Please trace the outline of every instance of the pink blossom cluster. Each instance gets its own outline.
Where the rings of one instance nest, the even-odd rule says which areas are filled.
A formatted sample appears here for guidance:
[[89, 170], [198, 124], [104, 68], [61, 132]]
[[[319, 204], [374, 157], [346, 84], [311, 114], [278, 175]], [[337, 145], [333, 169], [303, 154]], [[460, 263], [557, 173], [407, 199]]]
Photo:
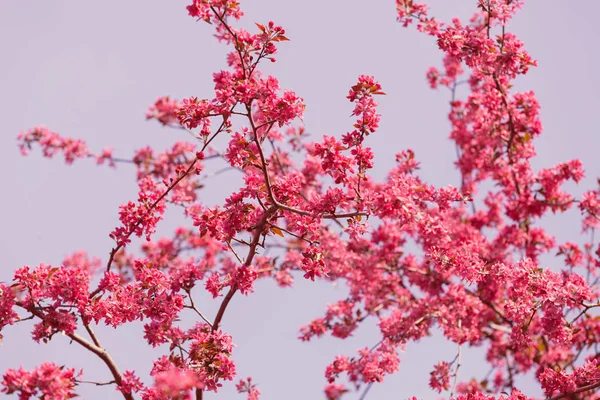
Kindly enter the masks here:
[[157, 223], [159, 222], [166, 207], [162, 198], [162, 190], [148, 177], [140, 181], [140, 190], [137, 204], [131, 201], [120, 206], [120, 220], [123, 225], [116, 228], [110, 235], [116, 242], [119, 247], [128, 244], [130, 241], [129, 237], [133, 234], [140, 236], [145, 235], [148, 241], [155, 231]]
[[30, 372], [20, 368], [17, 370], [10, 369], [5, 372], [2, 378], [2, 392], [8, 394], [18, 393], [20, 400], [27, 400], [35, 396], [41, 398], [49, 400], [61, 400], [71, 398], [76, 396], [74, 389], [77, 384], [76, 381], [77, 376], [74, 369], [59, 367], [53, 363], [45, 362]]
[[90, 157], [96, 159], [98, 164], [103, 164], [106, 160], [113, 167], [115, 162], [112, 158], [113, 148], [104, 148], [100, 154], [95, 154], [89, 151], [87, 145], [83, 140], [64, 137], [56, 133], [51, 131], [46, 126], [38, 126], [27, 131], [21, 132], [18, 136], [19, 147], [23, 155], [28, 155], [33, 145], [38, 144], [41, 148], [44, 156], [50, 158], [57, 154], [62, 152], [66, 163], [71, 164], [77, 159]]
[[158, 120], [161, 124], [166, 126], [171, 125], [175, 125], [178, 121], [178, 112], [181, 106], [181, 104], [176, 100], [172, 99], [168, 96], [164, 96], [157, 99], [154, 104], [150, 107], [146, 113], [147, 120], [154, 119]]
[[[97, 357], [111, 373], [111, 383], [124, 399], [197, 399], [237, 378], [233, 338], [221, 329], [232, 297], [254, 293], [259, 279], [273, 279], [280, 287], [292, 288], [296, 279], [323, 280], [346, 285], [347, 295], [326, 307], [324, 314], [300, 328], [299, 339], [307, 342], [328, 335], [342, 340], [360, 334], [359, 328], [369, 322], [378, 328], [381, 340], [360, 347], [354, 355], [338, 355], [325, 370], [325, 397], [332, 400], [382, 381], [401, 368], [401, 351], [437, 331], [458, 351], [454, 359], [439, 359], [422, 381], [432, 389], [460, 400], [531, 399], [517, 386], [517, 378], [532, 376], [549, 399], [574, 398], [595, 399], [600, 388], [597, 347], [600, 340], [600, 323], [595, 311], [600, 305], [599, 275], [600, 247], [593, 236], [600, 220], [600, 190], [591, 188], [578, 197], [566, 186], [584, 179], [583, 163], [575, 159], [535, 170], [536, 141], [543, 132], [536, 93], [514, 91], [513, 82], [537, 64], [507, 25], [524, 3], [518, 0], [477, 1], [477, 11], [470, 20], [444, 23], [429, 15], [428, 7], [412, 0], [396, 0], [398, 21], [433, 37], [442, 54], [442, 66], [425, 72], [430, 88], [449, 88], [450, 137], [457, 149], [456, 167], [462, 177], [459, 187], [433, 187], [418, 176], [419, 162], [413, 151], [399, 149], [394, 165], [384, 180], [378, 181], [368, 174], [374, 165], [374, 154], [368, 144], [373, 135], [382, 135], [375, 96], [386, 95], [374, 76], [360, 75], [347, 93], [353, 120], [347, 132], [308, 141], [302, 119], [306, 104], [298, 93], [281, 87], [277, 78], [260, 71], [262, 61], [276, 62], [277, 46], [288, 41], [285, 30], [273, 22], [255, 24], [252, 32], [233, 26], [243, 15], [237, 0], [195, 0], [186, 8], [191, 17], [214, 25], [216, 38], [229, 48], [226, 68], [213, 74], [214, 93], [177, 100], [161, 96], [145, 115], [165, 126], [191, 131], [193, 138], [157, 152], [149, 147], [139, 148], [130, 160], [114, 158], [110, 149], [95, 156], [83, 141], [65, 138], [40, 126], [18, 136], [23, 154], [36, 144], [48, 158], [61, 152], [69, 164], [80, 157], [135, 166], [138, 197], [119, 206], [119, 225], [109, 234], [115, 242], [105, 261], [81, 251], [66, 257], [61, 266], [18, 267], [11, 283], [0, 284], [0, 332], [25, 319], [34, 319], [33, 340], [46, 343], [62, 334]], [[139, 372], [126, 369], [123, 373], [92, 328], [98, 324], [118, 328], [141, 320], [147, 345], [162, 352], [150, 370], [151, 384], [145, 384]], [[39, 394], [48, 398], [70, 398], [79, 382], [74, 371], [46, 363], [31, 372], [10, 369], [3, 377], [2, 390], [26, 398]], [[241, 177], [241, 186], [212, 206], [202, 203], [202, 191], [212, 182], [200, 175], [218, 158]], [[541, 223], [546, 216], [574, 209], [581, 214], [584, 237], [561, 243]], [[472, 347], [484, 348], [489, 376], [468, 377], [460, 370], [462, 350]], [[170, 205], [182, 210], [188, 224], [177, 228], [171, 236], [156, 238], [157, 227]], [[250, 400], [258, 399], [261, 391], [250, 376], [234, 386]], [[216, 313], [208, 317], [193, 295], [204, 289], [217, 304]], [[217, 135], [228, 143], [223, 154], [211, 147]], [[134, 235], [144, 239], [139, 251], [131, 250]], [[554, 256], [555, 268], [546, 264], [547, 256]], [[183, 324], [184, 318], [194, 318], [194, 326]]]
[[249, 377], [245, 380], [242, 379], [236, 386], [239, 393], [247, 393], [247, 400], [259, 400], [260, 392], [252, 382], [252, 378]]

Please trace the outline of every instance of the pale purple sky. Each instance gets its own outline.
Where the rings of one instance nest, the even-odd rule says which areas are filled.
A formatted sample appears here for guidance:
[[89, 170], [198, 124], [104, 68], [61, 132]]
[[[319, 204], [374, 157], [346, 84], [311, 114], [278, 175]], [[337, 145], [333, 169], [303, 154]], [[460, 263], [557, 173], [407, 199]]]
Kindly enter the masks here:
[[[0, 140], [1, 164], [5, 173], [0, 208], [4, 212], [0, 241], [3, 258], [0, 281], [10, 280], [14, 269], [23, 265], [58, 264], [68, 253], [81, 249], [105, 259], [113, 243], [108, 234], [118, 222], [118, 205], [137, 196], [133, 168], [124, 165], [115, 170], [84, 160], [67, 167], [61, 159], [47, 160], [36, 150], [27, 158], [20, 156], [15, 139], [20, 131], [42, 123], [62, 135], [85, 139], [92, 150], [114, 145], [118, 157], [129, 157], [135, 149], [149, 145], [161, 151], [177, 140], [190, 140], [182, 131], [165, 129], [144, 119], [144, 111], [159, 95], [212, 97], [212, 73], [224, 68], [227, 49], [212, 37], [212, 28], [187, 16], [186, 1], [74, 1], [30, 2], [5, 0], [0, 3], [0, 46], [3, 55], [0, 67], [0, 109], [4, 110]], [[396, 23], [394, 0], [365, 2], [355, 0], [241, 1], [244, 27], [273, 20], [284, 27], [291, 41], [281, 44], [277, 63], [265, 70], [279, 78], [282, 87], [294, 89], [306, 102], [305, 127], [316, 139], [324, 134], [340, 136], [351, 128], [351, 106], [344, 97], [359, 74], [374, 75], [388, 95], [379, 99], [382, 118], [379, 131], [368, 139], [376, 155], [375, 177], [382, 179], [393, 164], [395, 153], [411, 147], [422, 164], [421, 175], [427, 182], [442, 186], [458, 184], [458, 175], [452, 167], [456, 152], [448, 139], [448, 91], [430, 91], [424, 78], [427, 67], [440, 64], [442, 55], [431, 38]], [[535, 90], [542, 106], [543, 135], [537, 142], [536, 168], [575, 158], [582, 159], [588, 176], [576, 191], [591, 187], [600, 173], [598, 123], [600, 86], [597, 17], [600, 13], [600, 2], [592, 0], [573, 2], [530, 0], [510, 26], [540, 65], [518, 81], [515, 90]], [[380, 340], [374, 323], [361, 328], [351, 340], [323, 339], [307, 344], [296, 340], [299, 327], [322, 315], [326, 304], [344, 297], [345, 288], [299, 280], [294, 289], [278, 289], [271, 281], [259, 282], [250, 297], [236, 296], [226, 314], [222, 327], [234, 337], [239, 378], [251, 375], [266, 399], [323, 399], [324, 369], [337, 353], [353, 354], [359, 347], [370, 346]], [[98, 359], [58, 335], [48, 345], [37, 345], [30, 340], [31, 323], [6, 328], [4, 343], [0, 347], [0, 369], [34, 366], [45, 360], [84, 370], [86, 380], [109, 380], [106, 368]], [[398, 372], [370, 391], [368, 399], [405, 399], [411, 396], [435, 397], [428, 387], [429, 371], [436, 362], [453, 359], [457, 347], [436, 337], [408, 346]], [[150, 350], [141, 339], [141, 323], [116, 330], [97, 328], [102, 341], [122, 369], [135, 369], [145, 378], [160, 350]], [[454, 16], [470, 16], [477, 0], [430, 0], [432, 13], [447, 21]], [[579, 238], [579, 218], [573, 213], [544, 221], [561, 242]], [[210, 181], [201, 196], [212, 205], [225, 197], [235, 181], [233, 173]], [[487, 372], [479, 350], [466, 351], [460, 377], [481, 376]], [[115, 389], [80, 386], [78, 393], [84, 398], [120, 398]], [[161, 235], [167, 235], [184, 219], [172, 211], [158, 229]], [[196, 302], [209, 315], [214, 316], [216, 304], [200, 292]], [[219, 395], [209, 394], [205, 398], [241, 398], [229, 384]], [[525, 382], [523, 388], [535, 395], [534, 385]]]

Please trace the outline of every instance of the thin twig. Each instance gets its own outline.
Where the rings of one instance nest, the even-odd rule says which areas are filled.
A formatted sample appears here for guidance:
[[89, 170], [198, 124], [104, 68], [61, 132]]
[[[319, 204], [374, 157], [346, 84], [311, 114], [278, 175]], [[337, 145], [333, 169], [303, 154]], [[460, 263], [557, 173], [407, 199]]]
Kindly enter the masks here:
[[[269, 218], [278, 211], [278, 206], [271, 206], [264, 214], [254, 230], [253, 238], [250, 244], [246, 259], [244, 263], [244, 267], [249, 267], [256, 253], [256, 249], [258, 246], [260, 238]], [[223, 300], [215, 318], [212, 328], [213, 333], [218, 329], [226, 309], [233, 296], [237, 290], [236, 284], [233, 284]]]
[[[108, 352], [104, 349], [86, 340], [86, 339], [75, 333], [65, 334], [65, 335], [75, 342], [98, 356], [103, 361], [110, 371], [116, 384], [120, 386], [122, 382], [122, 376], [116, 364]], [[16, 304], [34, 315], [44, 321], [44, 315], [35, 308], [33, 307], [27, 307], [21, 302], [19, 300]], [[127, 400], [134, 400], [134, 399], [131, 393], [127, 393], [121, 392], [123, 396]]]
[[101, 347], [102, 347], [100, 343], [95, 334], [89, 325], [90, 324], [88, 324], [84, 322], [83, 325], [88, 333], [90, 337], [96, 346]]
[[[454, 375], [453, 380], [453, 384], [452, 389], [450, 395], [450, 400], [453, 397], [456, 390], [456, 388], [458, 380], [459, 371], [461, 366], [462, 358], [462, 343], [458, 343], [458, 353], [456, 359], [456, 366]], [[460, 330], [461, 326], [461, 321], [459, 318], [458, 323], [458, 327]]]
[[575, 391], [562, 393], [558, 395], [552, 397], [546, 398], [549, 400], [558, 400], [574, 394], [577, 394], [595, 389], [599, 387], [600, 387], [600, 380], [599, 382], [581, 387], [576, 390]]
[[212, 330], [213, 325], [196, 307], [195, 305], [190, 291], [187, 291], [188, 297], [190, 301], [190, 306], [185, 306], [195, 311], [211, 328]]
[[365, 389], [359, 399], [360, 400], [364, 400], [366, 397], [368, 393], [372, 387], [374, 383], [372, 382], [370, 382]]
[[79, 383], [92, 384], [98, 386], [105, 386], [117, 383], [113, 380], [114, 381], [104, 382], [99, 382], [83, 380], [76, 379], [76, 381], [79, 385]]

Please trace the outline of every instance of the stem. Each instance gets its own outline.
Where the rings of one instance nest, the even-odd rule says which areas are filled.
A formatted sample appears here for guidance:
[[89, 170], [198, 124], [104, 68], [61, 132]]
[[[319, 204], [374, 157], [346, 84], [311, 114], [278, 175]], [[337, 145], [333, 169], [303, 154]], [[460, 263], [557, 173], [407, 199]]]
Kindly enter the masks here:
[[[254, 141], [257, 146], [260, 158], [268, 196], [272, 203], [279, 208], [294, 213], [305, 216], [312, 216], [315, 214], [283, 204], [278, 201], [273, 192], [272, 187], [266, 165], [267, 165], [266, 159], [259, 139], [258, 138], [257, 129], [251, 116], [251, 105], [246, 105], [248, 113], [248, 118], [254, 134]], [[359, 216], [368, 216], [368, 214], [363, 212], [349, 212], [351, 213], [334, 214], [336, 213], [328, 214], [324, 214], [319, 217], [327, 219], [348, 218]]]
[[[184, 173], [175, 180], [159, 198], [152, 203], [148, 209], [148, 212], [152, 211], [159, 204], [189, 173], [195, 166], [199, 159], [195, 159], [189, 166]], [[106, 271], [109, 271], [115, 256], [118, 251], [125, 246], [124, 241], [123, 241], [112, 249], [109, 258], [106, 268]], [[130, 228], [128, 233], [124, 239], [128, 239], [132, 235], [143, 220], [142, 218], [139, 218], [134, 225]], [[92, 297], [98, 292], [94, 291], [90, 297]]]
[[[65, 334], [72, 340], [98, 356], [103, 361], [110, 371], [116, 384], [120, 386], [122, 383], [122, 376], [115, 362], [107, 351], [100, 346], [90, 342], [75, 333]], [[20, 306], [39, 318], [43, 321], [44, 317], [39, 311], [34, 308], [28, 308], [21, 302], [17, 302], [16, 305]], [[134, 399], [131, 393], [125, 393], [121, 392], [123, 396], [126, 400], [134, 400]]]
[[[458, 346], [458, 352], [456, 360], [457, 364], [456, 365], [453, 381], [453, 384], [452, 389], [450, 395], [450, 400], [454, 395], [456, 389], [458, 378], [459, 371], [461, 366], [462, 358], [462, 344], [461, 342]], [[461, 320], [458, 320], [458, 326], [460, 329], [461, 325]]]
[[232, 285], [229, 290], [221, 304], [214, 321], [212, 328], [213, 331], [217, 330], [220, 324], [223, 317], [225, 311], [231, 299], [237, 290], [237, 288], [233, 285]]
[[[181, 176], [177, 178], [157, 200], [150, 205], [148, 212], [152, 211], [184, 178], [192, 171], [199, 159], [195, 158], [190, 165]], [[212, 141], [222, 130], [224, 128], [228, 118], [224, 116], [221, 124], [212, 137], [205, 142], [201, 150], [202, 153], [209, 145]], [[106, 267], [106, 271], [110, 270], [112, 263], [117, 252], [125, 246], [122, 242], [112, 249]], [[140, 218], [136, 222], [132, 228], [131, 228], [126, 237], [128, 239], [133, 233], [142, 221], [144, 219]], [[91, 299], [102, 290], [99, 287], [89, 294]], [[230, 114], [234, 110], [238, 103], [235, 103], [230, 110]]]
[[102, 347], [99, 342], [95, 334], [89, 325], [90, 324], [83, 323], [84, 326], [90, 337], [95, 345], [99, 347]]
[[597, 388], [600, 387], [600, 382], [596, 383], [581, 387], [574, 391], [570, 392], [562, 393], [558, 395], [548, 398], [548, 400], [556, 400], [564, 398], [570, 395], [576, 394], [592, 390]]
[[77, 384], [82, 383], [92, 384], [98, 386], [105, 386], [117, 383], [115, 381], [103, 382], [99, 382], [83, 380], [76, 380]]
[[[278, 211], [278, 206], [274, 205], [267, 209], [256, 226], [246, 259], [244, 263], [244, 267], [249, 267], [256, 253], [256, 249], [258, 246], [262, 232], [263, 232], [269, 218]], [[213, 333], [218, 329], [228, 305], [237, 290], [237, 286], [232, 285], [222, 302], [213, 323], [212, 328]]]
[[[121, 386], [122, 380], [122, 376], [116, 364], [112, 358], [107, 351], [89, 342], [75, 333], [67, 335], [73, 340], [78, 343], [98, 356], [106, 365], [109, 369], [113, 377], [116, 384]], [[123, 397], [127, 400], [132, 400], [134, 399], [131, 393], [123, 393], [122, 391]]]
[[203, 320], [212, 328], [213, 324], [197, 309], [195, 305], [190, 291], [187, 292], [190, 302], [190, 306], [186, 306], [184, 307], [189, 308], [196, 312], [200, 317]]
[[360, 396], [359, 400], [364, 400], [366, 397], [368, 393], [372, 387], [373, 386], [373, 382], [370, 382], [365, 389], [361, 396]]
[[213, 6], [210, 6], [211, 9], [221, 24], [228, 32], [232, 36], [234, 44], [235, 49], [240, 59], [240, 63], [242, 70], [244, 78], [246, 78], [246, 68], [243, 55], [241, 51], [241, 46], [236, 33], [232, 31], [231, 27], [227, 23], [224, 18], [225, 12], [221, 16]]

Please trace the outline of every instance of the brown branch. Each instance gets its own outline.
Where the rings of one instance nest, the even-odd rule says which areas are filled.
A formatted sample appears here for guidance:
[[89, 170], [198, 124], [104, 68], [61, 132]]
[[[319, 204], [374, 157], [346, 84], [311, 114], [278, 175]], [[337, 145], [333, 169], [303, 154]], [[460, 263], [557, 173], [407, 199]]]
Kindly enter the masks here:
[[192, 310], [196, 312], [200, 318], [206, 322], [211, 328], [212, 330], [213, 325], [196, 307], [191, 294], [191, 291], [188, 290], [187, 292], [189, 300], [190, 300], [190, 304], [189, 306], [185, 305], [184, 307]]
[[[116, 364], [110, 355], [106, 350], [95, 344], [88, 341], [74, 332], [70, 334], [64, 334], [72, 340], [98, 356], [103, 361], [110, 371], [116, 384], [121, 386], [122, 382], [122, 376]], [[44, 321], [44, 317], [35, 307], [27, 307], [21, 302], [19, 301], [15, 303], [29, 312]], [[123, 396], [126, 400], [134, 400], [134, 399], [131, 393], [125, 393], [121, 392]]]
[[105, 386], [117, 383], [115, 381], [103, 382], [97, 382], [93, 381], [81, 380], [77, 379], [76, 381], [79, 385], [81, 383], [92, 384], [98, 386]]
[[83, 322], [83, 325], [88, 333], [94, 344], [99, 347], [102, 347], [97, 338], [95, 334], [91, 328], [88, 323]]
[[[248, 255], [244, 264], [246, 268], [250, 265], [253, 259], [265, 225], [267, 221], [272, 214], [276, 213], [278, 209], [277, 204], [267, 209], [255, 229], [253, 239], [250, 245]], [[220, 324], [227, 307], [232, 298], [237, 290], [236, 285], [233, 283], [220, 306], [211, 328], [213, 332], [217, 330]], [[228, 25], [224, 19], [224, 16], [219, 15], [215, 8], [211, 6], [211, 9], [225, 28], [232, 36], [235, 42], [235, 48], [238, 54], [244, 77], [246, 78], [246, 68], [243, 55], [241, 51], [241, 46], [237, 36]], [[203, 389], [196, 389], [195, 394], [196, 400], [203, 400]], [[254, 66], [250, 71], [247, 78], [250, 78], [260, 59], [260, 55]], [[251, 115], [251, 106], [247, 105], [248, 119], [253, 122]], [[267, 169], [263, 156], [263, 168]], [[257, 131], [253, 126], [255, 137], [257, 137]]]
[[[114, 380], [117, 385], [122, 385], [122, 376], [116, 364], [112, 358], [106, 350], [95, 345], [89, 342], [75, 333], [66, 335], [72, 339], [72, 340], [78, 343], [85, 348], [89, 350], [95, 354], [106, 364], [110, 371], [113, 376]], [[129, 400], [133, 400], [133, 396], [129, 393], [122, 393], [125, 399]]]
[[241, 51], [241, 45], [237, 35], [230, 27], [225, 20], [225, 12], [221, 16], [213, 6], [210, 6], [211, 9], [221, 24], [228, 32], [234, 40], [234, 47], [237, 52], [240, 59], [240, 63], [241, 65], [244, 78], [246, 78], [246, 67], [244, 61], [244, 57]]
[[374, 383], [375, 382], [370, 382], [365, 389], [359, 399], [360, 400], [364, 400], [366, 399], [367, 395], [372, 387]]
[[[148, 213], [152, 211], [159, 204], [192, 170], [198, 161], [197, 157], [190, 165], [183, 174], [176, 179], [159, 198], [152, 203], [148, 209]], [[122, 240], [117, 246], [112, 249], [109, 258], [106, 268], [106, 271], [109, 271], [115, 256], [118, 251], [125, 246], [124, 242]], [[128, 233], [125, 237], [125, 239], [129, 239], [142, 222], [144, 218], [139, 218], [134, 225], [130, 228]], [[90, 297], [92, 297], [98, 292], [94, 291]]]
[[[269, 174], [266, 166], [267, 162], [260, 142], [258, 138], [257, 129], [254, 123], [253, 119], [250, 115], [251, 109], [251, 105], [246, 105], [249, 117], [248, 118], [252, 129], [254, 133], [254, 141], [257, 146], [261, 163], [261, 169], [263, 173], [268, 196], [272, 203], [279, 208], [294, 213], [305, 216], [318, 216], [313, 213], [292, 207], [279, 202], [273, 192]], [[368, 216], [368, 214], [363, 212], [351, 212], [339, 214], [333, 213], [320, 215], [319, 217], [326, 219], [349, 218], [357, 216]]]
[[[195, 158], [187, 169], [186, 169], [182, 175], [177, 178], [157, 200], [150, 205], [148, 212], [152, 211], [185, 177], [192, 171], [199, 159]], [[223, 120], [219, 127], [209, 140], [205, 142], [201, 150], [202, 153], [209, 145], [212, 141], [222, 130], [225, 126], [228, 120], [229, 119], [223, 115]], [[109, 271], [114, 260], [115, 255], [120, 249], [124, 247], [123, 243], [119, 244], [111, 250], [108, 262], [107, 261], [106, 271]], [[127, 240], [131, 236], [143, 220], [143, 218], [139, 218], [130, 230], [126, 236]], [[101, 290], [99, 287], [89, 294], [91, 298], [98, 294]], [[232, 112], [237, 105], [237, 103], [231, 107], [230, 112]]]
[[[457, 362], [453, 379], [453, 383], [450, 395], [451, 399], [454, 395], [457, 386], [459, 373], [462, 361], [462, 343], [458, 343], [458, 352], [455, 360]], [[459, 318], [458, 323], [458, 327], [460, 330], [461, 326], [461, 321]]]
[[599, 382], [592, 384], [581, 387], [576, 390], [575, 391], [562, 393], [558, 395], [552, 397], [546, 398], [549, 400], [558, 400], [574, 394], [577, 394], [595, 389], [599, 387], [600, 387], [600, 382]]
[[[269, 208], [263, 215], [261, 219], [256, 226], [254, 230], [253, 238], [250, 244], [248, 254], [244, 263], [244, 267], [249, 267], [256, 253], [256, 248], [258, 247], [261, 235], [263, 232], [269, 218], [278, 211], [278, 207], [274, 205]], [[213, 323], [212, 328], [213, 333], [218, 329], [227, 307], [233, 296], [236, 292], [237, 288], [235, 284], [233, 284], [226, 295], [221, 304]]]
[[598, 307], [600, 307], [600, 303], [596, 303], [598, 304], [582, 304], [584, 307], [584, 309], [571, 321], [567, 323], [570, 328], [573, 324], [575, 322], [581, 317], [585, 314], [591, 309]]

